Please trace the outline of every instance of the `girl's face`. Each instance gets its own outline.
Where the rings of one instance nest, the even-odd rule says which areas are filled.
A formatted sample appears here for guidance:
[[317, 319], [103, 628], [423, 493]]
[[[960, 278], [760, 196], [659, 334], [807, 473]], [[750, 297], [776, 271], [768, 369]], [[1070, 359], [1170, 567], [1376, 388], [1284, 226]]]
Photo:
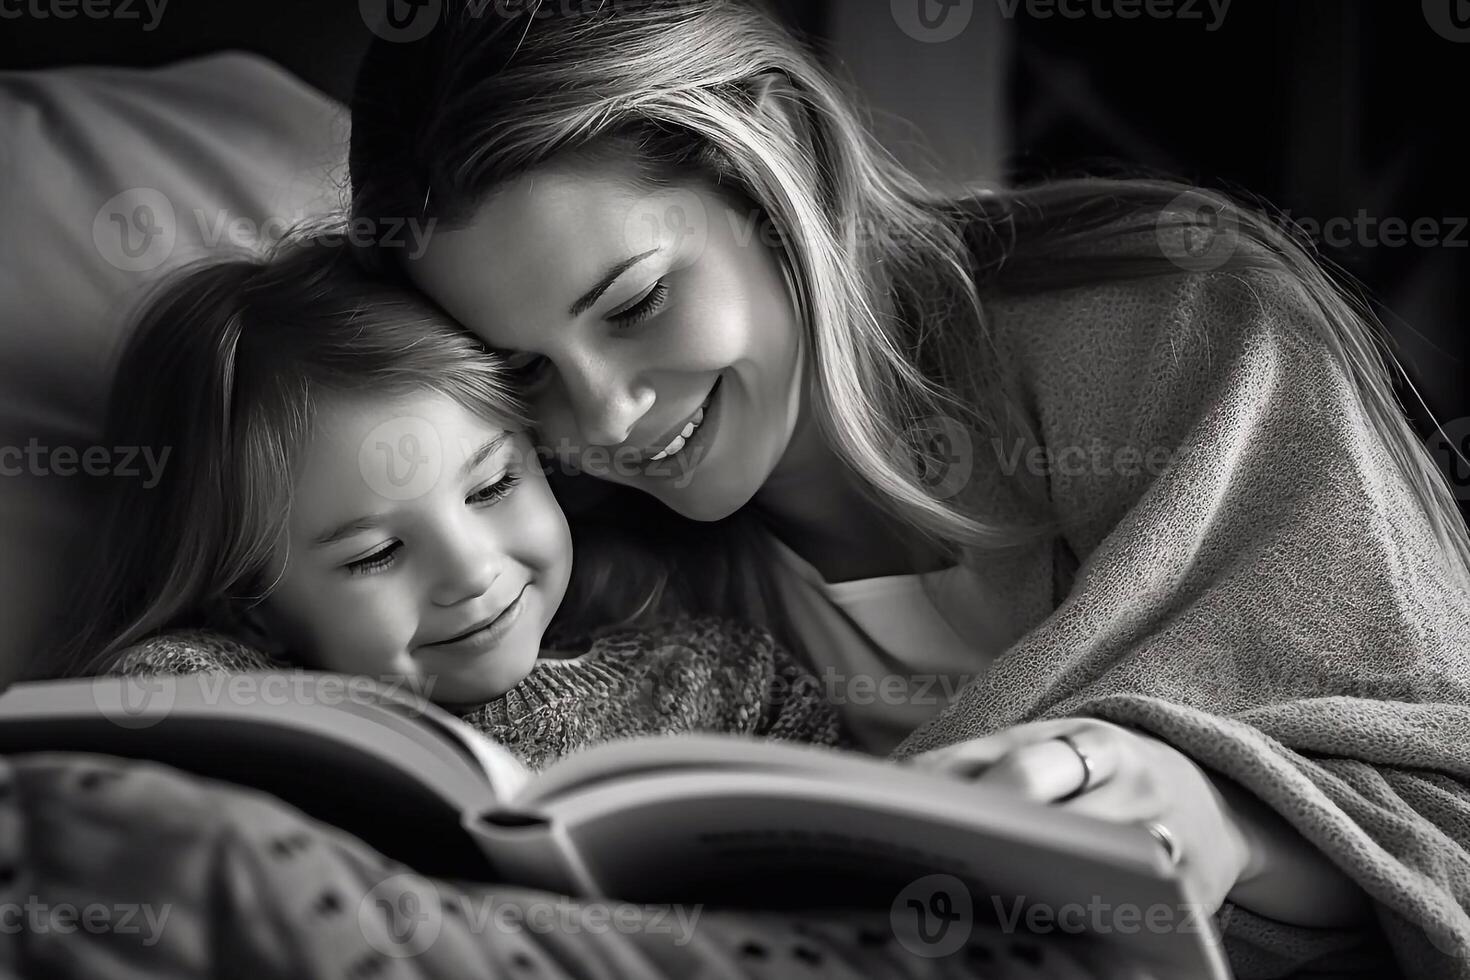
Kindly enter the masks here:
[[330, 398], [319, 409], [315, 433], [302, 458], [288, 526], [289, 544], [277, 585], [263, 605], [265, 625], [318, 669], [377, 677], [407, 678], [413, 687], [437, 702], [470, 704], [491, 700], [519, 682], [536, 663], [544, 630], [564, 596], [571, 568], [571, 534], [526, 436], [485, 422], [446, 396], [426, 392], [387, 402], [370, 398]]
[[770, 234], [753, 212], [693, 184], [653, 195], [637, 186], [628, 167], [610, 164], [597, 174], [551, 165], [504, 186], [487, 201], [467, 227], [435, 232], [421, 256], [408, 262], [409, 273], [422, 290], [519, 368], [518, 384], [537, 418], [540, 437], [564, 467], [648, 492], [687, 518], [715, 521], [749, 502], [780, 463], [804, 414], [804, 336]]

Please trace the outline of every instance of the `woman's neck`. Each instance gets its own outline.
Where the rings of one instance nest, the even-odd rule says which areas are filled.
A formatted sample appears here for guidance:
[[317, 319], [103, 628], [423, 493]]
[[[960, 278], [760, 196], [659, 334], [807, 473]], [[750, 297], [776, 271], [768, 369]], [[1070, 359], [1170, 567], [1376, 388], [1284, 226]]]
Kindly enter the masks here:
[[924, 543], [915, 531], [869, 498], [862, 489], [860, 479], [830, 446], [809, 413], [804, 412], [784, 456], [753, 501], [756, 509], [773, 534], [810, 564], [830, 583], [937, 570], [953, 563], [938, 549]]

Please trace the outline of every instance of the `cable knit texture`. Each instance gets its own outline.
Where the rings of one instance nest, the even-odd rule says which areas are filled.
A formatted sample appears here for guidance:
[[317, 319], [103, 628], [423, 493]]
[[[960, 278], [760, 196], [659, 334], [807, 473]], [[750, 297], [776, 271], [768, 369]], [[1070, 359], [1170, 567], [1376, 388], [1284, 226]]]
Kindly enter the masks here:
[[1071, 530], [1051, 544], [976, 557], [988, 587], [1031, 619], [1032, 628], [947, 708], [894, 749], [897, 759], [1032, 720], [1090, 716], [1148, 731], [1255, 793], [1355, 880], [1374, 901], [1378, 928], [1345, 932], [1291, 927], [1227, 903], [1219, 915], [1230, 960], [1239, 978], [1282, 977], [1311, 967], [1344, 976], [1345, 963], [1379, 977], [1372, 955], [1387, 953], [1409, 978], [1470, 978], [1470, 586], [1439, 546], [1342, 369], [1316, 335], [1321, 315], [1284, 274], [1213, 271], [989, 302], [997, 354], [1020, 381], [1053, 466], [1011, 465], [1013, 448], [974, 432], [973, 472], [964, 490], [970, 505], [993, 514], [1023, 512], [1011, 476], [1040, 481]]
[[[521, 683], [496, 700], [480, 706], [454, 709], [467, 723], [516, 754], [529, 767], [537, 770], [576, 750], [616, 738], [696, 732], [733, 733], [844, 747], [851, 744], [840, 730], [837, 714], [812, 677], [763, 629], [708, 617], [681, 617], [644, 627], [607, 630], [571, 642], [568, 649], [586, 651], [573, 659], [541, 659]], [[294, 669], [250, 646], [214, 631], [190, 630], [162, 634], [122, 651], [110, 672], [120, 674], [223, 672]]]

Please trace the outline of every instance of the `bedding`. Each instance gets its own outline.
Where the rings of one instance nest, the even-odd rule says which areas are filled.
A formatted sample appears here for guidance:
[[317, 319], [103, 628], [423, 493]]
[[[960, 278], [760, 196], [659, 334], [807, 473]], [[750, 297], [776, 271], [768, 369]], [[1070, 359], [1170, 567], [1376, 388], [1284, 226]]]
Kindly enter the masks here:
[[0, 969], [61, 980], [222, 977], [405, 978], [680, 978], [931, 978], [984, 976], [993, 980], [1083, 980], [1103, 973], [1082, 967], [1061, 940], [1039, 945], [976, 922], [945, 949], [895, 929], [888, 910], [797, 914], [581, 902], [523, 889], [423, 878], [345, 834], [308, 818], [265, 794], [185, 775], [162, 765], [84, 754], [42, 753], [0, 758], [0, 909], [9, 910], [0, 926]]
[[348, 130], [345, 109], [263, 58], [227, 51], [155, 69], [73, 68], [0, 74], [0, 208], [6, 230], [0, 240], [0, 521], [0, 683], [18, 677], [27, 666], [20, 651], [40, 650], [63, 614], [62, 585], [69, 579], [67, 552], [88, 515], [87, 477], [142, 467], [141, 447], [98, 446], [111, 362], [129, 313], [151, 282], [169, 269], [220, 248], [245, 247], [279, 233], [287, 222], [341, 204]]

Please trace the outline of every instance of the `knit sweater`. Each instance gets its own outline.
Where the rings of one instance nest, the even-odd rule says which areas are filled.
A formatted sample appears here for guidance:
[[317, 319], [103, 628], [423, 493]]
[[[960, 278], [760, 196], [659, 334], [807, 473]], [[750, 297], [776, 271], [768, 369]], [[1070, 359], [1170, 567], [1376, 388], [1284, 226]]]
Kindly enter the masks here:
[[[851, 745], [840, 729], [835, 709], [821, 694], [816, 683], [765, 630], [714, 618], [674, 617], [646, 627], [599, 631], [571, 649], [586, 649], [573, 659], [541, 659], [520, 683], [500, 697], [480, 706], [451, 708], [474, 728], [516, 754], [527, 767], [537, 770], [583, 747], [618, 738], [696, 732], [722, 732], [837, 746]], [[158, 635], [122, 651], [108, 673], [127, 675], [290, 670], [295, 668], [225, 634], [200, 630], [181, 630]]]

